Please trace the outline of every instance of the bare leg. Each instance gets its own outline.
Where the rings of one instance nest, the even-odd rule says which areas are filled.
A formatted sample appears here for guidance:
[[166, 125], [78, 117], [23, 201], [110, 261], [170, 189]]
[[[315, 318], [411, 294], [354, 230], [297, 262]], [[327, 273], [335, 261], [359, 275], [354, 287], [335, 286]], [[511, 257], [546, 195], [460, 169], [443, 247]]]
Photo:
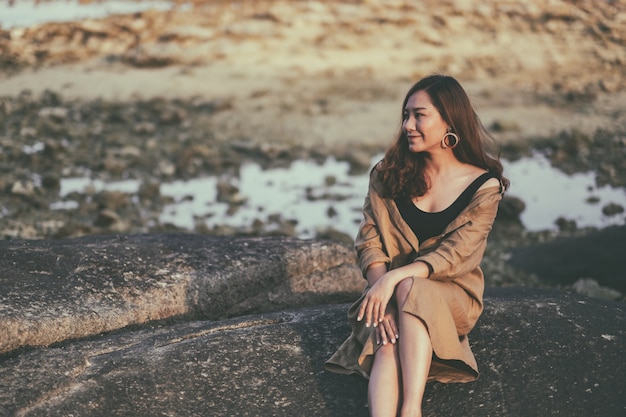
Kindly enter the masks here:
[[398, 348], [397, 344], [388, 344], [383, 346], [376, 352], [372, 368], [368, 385], [368, 400], [370, 415], [373, 417], [383, 417], [385, 416], [396, 417], [399, 409], [399, 403], [401, 376], [400, 372]]
[[[399, 351], [402, 373], [403, 399], [400, 417], [422, 417], [421, 406], [432, 359], [432, 346], [429, 334], [425, 324], [422, 320], [408, 313], [400, 311], [399, 316]], [[396, 295], [399, 307], [403, 305], [413, 283], [412, 279], [406, 279], [398, 285]]]

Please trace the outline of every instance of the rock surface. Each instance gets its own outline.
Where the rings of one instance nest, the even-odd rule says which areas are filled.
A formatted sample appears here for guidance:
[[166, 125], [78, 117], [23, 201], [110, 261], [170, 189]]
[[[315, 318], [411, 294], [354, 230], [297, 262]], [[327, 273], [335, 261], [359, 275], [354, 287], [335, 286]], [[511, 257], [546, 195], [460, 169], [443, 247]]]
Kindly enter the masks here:
[[[348, 305], [338, 304], [214, 321], [204, 321], [146, 326], [133, 331], [117, 332], [49, 347], [16, 352], [0, 357], [0, 414], [8, 416], [207, 416], [366, 416], [366, 381], [359, 378], [326, 373], [322, 364], [350, 332], [344, 315]], [[432, 384], [427, 387], [424, 416], [540, 416], [557, 415], [580, 416], [622, 416], [626, 406], [623, 381], [626, 375], [623, 353], [626, 342], [626, 314], [622, 304], [542, 290], [510, 288], [493, 290], [487, 294], [485, 311], [470, 339], [482, 373], [479, 381], [467, 384]]]
[[581, 279], [592, 278], [602, 285], [626, 292], [626, 283], [623, 278], [626, 274], [626, 265], [623, 260], [623, 255], [626, 251], [626, 226], [615, 226], [591, 232], [582, 236], [555, 239], [548, 242], [536, 244], [514, 250], [509, 263], [518, 268], [538, 275], [543, 281], [554, 284], [570, 285]]
[[44, 346], [67, 339], [80, 338], [154, 320], [199, 318], [214, 319], [297, 306], [350, 301], [363, 290], [364, 282], [354, 262], [354, 253], [352, 247], [334, 242], [300, 240], [288, 238], [255, 238], [211, 237], [187, 234], [153, 234], [122, 236], [95, 236], [72, 239], [35, 241], [0, 241], [0, 354], [24, 346]]

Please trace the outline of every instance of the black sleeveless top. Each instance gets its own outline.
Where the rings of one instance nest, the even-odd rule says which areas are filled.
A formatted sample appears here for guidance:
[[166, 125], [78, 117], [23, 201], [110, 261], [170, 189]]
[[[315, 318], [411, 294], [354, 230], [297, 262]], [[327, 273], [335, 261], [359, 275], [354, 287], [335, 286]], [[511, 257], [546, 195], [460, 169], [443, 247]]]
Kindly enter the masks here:
[[459, 215], [468, 205], [476, 191], [489, 179], [494, 177], [490, 172], [486, 172], [474, 180], [457, 198], [451, 205], [442, 211], [436, 212], [425, 212], [416, 207], [410, 199], [404, 198], [395, 200], [397, 206], [402, 217], [410, 227], [421, 243], [430, 238], [441, 234], [447, 225]]

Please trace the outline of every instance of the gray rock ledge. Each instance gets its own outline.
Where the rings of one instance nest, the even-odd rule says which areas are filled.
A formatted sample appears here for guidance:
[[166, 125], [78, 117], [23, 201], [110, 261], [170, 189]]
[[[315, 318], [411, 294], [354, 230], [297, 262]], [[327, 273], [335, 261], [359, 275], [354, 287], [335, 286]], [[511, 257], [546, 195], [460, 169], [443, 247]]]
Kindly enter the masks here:
[[[150, 324], [135, 330], [120, 331], [43, 348], [22, 350], [0, 356], [0, 415], [5, 416], [186, 416], [367, 416], [365, 379], [331, 374], [323, 370], [323, 363], [349, 333], [345, 315], [347, 304], [318, 306], [216, 321]], [[481, 372], [480, 380], [466, 384], [428, 384], [425, 403], [425, 416], [543, 416], [622, 416], [626, 410], [625, 379], [626, 315], [622, 304], [549, 291], [509, 288], [490, 291], [486, 298], [486, 309], [470, 338]]]
[[84, 337], [156, 320], [171, 319], [216, 319], [298, 306], [342, 302], [354, 299], [362, 291], [364, 281], [356, 265], [352, 247], [329, 241], [309, 241], [286, 238], [254, 238], [205, 236], [189, 234], [151, 234], [124, 236], [94, 236], [62, 240], [0, 241], [0, 354], [25, 346], [46, 346], [56, 342]]

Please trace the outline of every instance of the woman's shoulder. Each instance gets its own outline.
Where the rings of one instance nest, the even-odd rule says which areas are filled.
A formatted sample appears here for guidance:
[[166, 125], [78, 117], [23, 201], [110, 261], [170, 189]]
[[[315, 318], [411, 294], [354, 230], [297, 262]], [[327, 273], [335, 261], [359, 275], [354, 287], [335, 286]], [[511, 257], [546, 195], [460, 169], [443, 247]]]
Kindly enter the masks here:
[[373, 175], [377, 175], [383, 168], [384, 163], [384, 159], [382, 159], [380, 160], [374, 164], [370, 171], [370, 174]]
[[484, 182], [479, 188], [479, 190], [481, 190], [492, 187], [500, 187], [501, 185], [499, 179], [493, 176], [492, 176]]
[[381, 160], [374, 165], [370, 171], [370, 183], [373, 184], [380, 184], [382, 175], [383, 161]]
[[482, 178], [482, 183], [478, 189], [481, 190], [491, 187], [498, 187], [501, 185], [499, 179], [487, 170], [483, 168], [468, 164], [464, 165], [463, 173], [466, 178], [466, 182], [470, 183], [478, 180]]
[[451, 171], [451, 175], [455, 178], [455, 182], [459, 185], [465, 184], [466, 186], [476, 181], [483, 175], [488, 172], [486, 170], [469, 164], [461, 164], [456, 167]]

